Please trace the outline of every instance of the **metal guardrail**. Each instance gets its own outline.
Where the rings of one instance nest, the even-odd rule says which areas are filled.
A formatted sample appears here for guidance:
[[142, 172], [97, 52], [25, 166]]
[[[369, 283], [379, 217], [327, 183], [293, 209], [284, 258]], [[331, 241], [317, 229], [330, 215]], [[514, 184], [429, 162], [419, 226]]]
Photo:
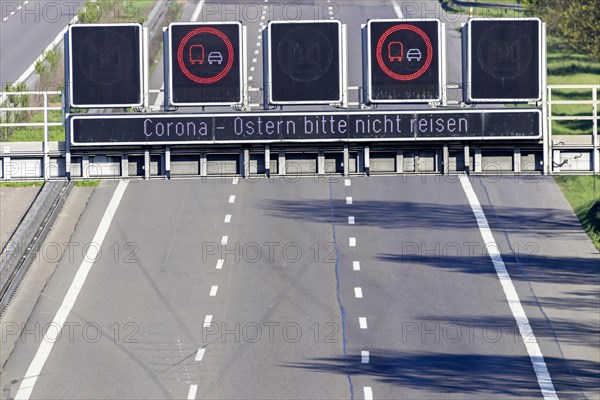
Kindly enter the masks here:
[[15, 232], [0, 254], [0, 313], [2, 313], [43, 243], [65, 200], [71, 189], [73, 184], [64, 180], [49, 182], [45, 184]]
[[[587, 162], [581, 162], [582, 165], [572, 169], [574, 172], [600, 174], [600, 160], [598, 130], [599, 115], [598, 110], [600, 104], [598, 94], [600, 90], [600, 85], [548, 85], [547, 90], [547, 108], [549, 145], [552, 163], [551, 173], [555, 174], [568, 172], [563, 167], [568, 166], [572, 160], [574, 164], [579, 158]], [[591, 132], [586, 135], [553, 135], [553, 121], [591, 121]], [[591, 113], [583, 115], [556, 115], [556, 107], [561, 105], [591, 106]], [[580, 96], [586, 91], [592, 96], [588, 100], [556, 99], [558, 90], [574, 91]], [[567, 154], [573, 154], [572, 159], [564, 156]], [[585, 168], [583, 164], [588, 164], [589, 168]], [[579, 150], [580, 155], [576, 154]]]

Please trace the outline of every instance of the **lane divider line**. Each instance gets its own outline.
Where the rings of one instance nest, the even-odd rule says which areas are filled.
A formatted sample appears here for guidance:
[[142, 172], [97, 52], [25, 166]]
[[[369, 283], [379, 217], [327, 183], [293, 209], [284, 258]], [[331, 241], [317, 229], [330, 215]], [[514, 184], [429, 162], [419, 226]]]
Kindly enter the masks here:
[[218, 259], [216, 266], [216, 269], [222, 269], [224, 264], [224, 259]]
[[372, 388], [368, 386], [367, 386], [363, 388], [364, 395], [364, 399], [367, 400], [373, 400], [373, 395]]
[[353, 200], [352, 197], [348, 196], [347, 198], [346, 196], [346, 204], [349, 205], [353, 204]]
[[193, 13], [192, 18], [191, 16], [191, 21], [195, 22], [197, 21], [199, 17], [203, 6], [205, 2], [205, 0], [200, 0], [196, 8]]
[[229, 199], [229, 203], [232, 204], [236, 201], [235, 200], [236, 196], [234, 195], [230, 195]]
[[365, 317], [359, 317], [359, 323], [360, 329], [368, 329], [367, 320], [367, 318]]
[[52, 326], [58, 329], [48, 329], [22, 381], [15, 398], [19, 400], [25, 400], [29, 399], [38, 378], [41, 374], [43, 368], [49, 356], [54, 344], [61, 335], [63, 326], [73, 307], [81, 291], [97, 255], [95, 250], [101, 247], [122, 198], [128, 185], [129, 181], [119, 181], [119, 182], [106, 209], [91, 243], [97, 244], [97, 246], [90, 246], [87, 251], [85, 256], [52, 322]]
[[362, 288], [360, 287], [355, 287], [354, 289], [356, 299], [357, 298], [363, 298]]
[[352, 237], [350, 237], [349, 240], [349, 247], [356, 247], [356, 238]]
[[221, 245], [227, 245], [228, 241], [228, 236], [223, 236], [221, 241]]
[[392, 4], [398, 18], [404, 18], [400, 4], [395, 0], [391, 0]]
[[234, 177], [232, 183], [234, 185], [238, 185], [239, 181], [239, 177]]
[[352, 225], [355, 224], [355, 217], [353, 216], [349, 216], [348, 219], [348, 224]]
[[370, 352], [368, 351], [361, 351], [361, 363], [364, 364], [369, 364], [370, 358]]
[[199, 348], [196, 356], [195, 359], [196, 362], [202, 361], [205, 354], [205, 348]]
[[353, 261], [353, 270], [356, 271], [360, 271], [360, 261]]
[[529, 356], [539, 385], [543, 396], [545, 400], [558, 399], [554, 386], [542, 353], [520, 300], [517, 292], [513, 284], [493, 235], [487, 219], [469, 179], [467, 175], [461, 175], [460, 180], [461, 184], [477, 222], [481, 235], [489, 256], [493, 264], [512, 313], [515, 320]]
[[351, 180], [349, 179], [345, 179], [345, 186], [351, 186]]
[[225, 217], [224, 222], [226, 223], [230, 223], [231, 221], [232, 215], [228, 214]]
[[210, 291], [209, 296], [211, 297], [215, 297], [217, 294], [218, 289], [218, 285], [212, 285]]
[[205, 319], [204, 320], [203, 327], [206, 328], [210, 327], [211, 323], [212, 323], [213, 315], [206, 315]]
[[196, 398], [197, 390], [197, 385], [190, 385], [187, 398], [189, 400], [193, 400]]

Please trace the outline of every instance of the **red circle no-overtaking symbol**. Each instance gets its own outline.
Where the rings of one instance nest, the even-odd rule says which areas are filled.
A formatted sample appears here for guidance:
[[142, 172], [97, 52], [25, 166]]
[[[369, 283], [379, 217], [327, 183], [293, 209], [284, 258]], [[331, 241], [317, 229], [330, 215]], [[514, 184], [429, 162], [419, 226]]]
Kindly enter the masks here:
[[[396, 80], [406, 81], [415, 79], [423, 75], [430, 65], [433, 57], [433, 49], [430, 38], [419, 28], [413, 25], [405, 24], [399, 24], [388, 29], [381, 37], [378, 42], [376, 49], [376, 58], [381, 69], [390, 77]], [[398, 74], [392, 71], [385, 65], [382, 53], [383, 45], [386, 39], [393, 33], [400, 30], [408, 30], [414, 32], [420, 36], [426, 44], [427, 52], [427, 56], [424, 65], [417, 71], [411, 74], [407, 75]]]
[[[233, 45], [227, 36], [222, 32], [216, 29], [209, 27], [200, 27], [190, 32], [184, 37], [179, 46], [177, 56], [179, 66], [184, 74], [193, 81], [202, 84], [211, 84], [217, 82], [227, 75], [232, 67], [234, 60], [234, 56]], [[228, 55], [228, 60], [223, 70], [218, 74], [212, 77], [206, 78], [199, 77], [191, 73], [186, 66], [184, 62], [184, 49], [188, 41], [194, 36], [202, 33], [206, 33], [215, 35], [221, 39], [226, 44]]]

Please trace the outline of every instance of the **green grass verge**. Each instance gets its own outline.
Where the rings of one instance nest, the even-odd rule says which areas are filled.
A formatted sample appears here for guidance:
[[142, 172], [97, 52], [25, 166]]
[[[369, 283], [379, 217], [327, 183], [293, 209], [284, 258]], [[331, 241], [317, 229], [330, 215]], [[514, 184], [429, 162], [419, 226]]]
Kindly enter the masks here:
[[[600, 61], [596, 61], [587, 55], [574, 53], [562, 40], [550, 37], [547, 44], [548, 80], [549, 85], [563, 85], [600, 84]], [[559, 135], [591, 135], [593, 126], [592, 121], [552, 121], [552, 133]], [[557, 116], [565, 115], [574, 116], [592, 116], [592, 105], [568, 105], [552, 105], [552, 115]], [[552, 90], [552, 100], [592, 100], [592, 94], [591, 89]]]
[[[9, 142], [36, 142], [43, 141], [44, 132], [43, 127], [24, 127], [22, 128], [16, 128], [11, 134], [9, 138]], [[51, 126], [48, 130], [49, 141], [65, 141], [65, 131], [63, 126]], [[49, 122], [61, 122], [62, 116], [61, 111], [49, 111], [48, 116]], [[41, 111], [32, 116], [31, 122], [40, 123], [44, 121], [44, 115]]]
[[554, 178], [565, 196], [571, 205], [586, 232], [590, 237], [597, 249], [600, 251], [600, 210], [594, 207], [597, 201], [600, 201], [600, 176], [555, 176]]
[[21, 181], [19, 182], [0, 182], [0, 187], [18, 188], [25, 187], [39, 187], [43, 186], [44, 182], [42, 181]]
[[79, 180], [74, 182], [74, 186], [77, 187], [98, 187], [100, 183], [100, 180]]

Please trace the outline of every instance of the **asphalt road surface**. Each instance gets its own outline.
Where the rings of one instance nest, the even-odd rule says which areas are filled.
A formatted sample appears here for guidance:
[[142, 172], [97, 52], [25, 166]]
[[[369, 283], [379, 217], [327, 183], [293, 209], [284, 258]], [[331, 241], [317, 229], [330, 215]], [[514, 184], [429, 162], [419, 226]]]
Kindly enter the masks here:
[[20, 0], [2, 0], [0, 4], [0, 47], [2, 55], [0, 59], [0, 83], [14, 83], [42, 53], [52, 41], [68, 24], [77, 13], [78, 9], [83, 5], [84, 0], [71, 0], [49, 1], [32, 0], [28, 1]]
[[[551, 179], [488, 182], [485, 177], [471, 180], [534, 333], [521, 335], [470, 205], [459, 177], [429, 177], [311, 178], [244, 180], [226, 179], [104, 183], [95, 192], [70, 242], [72, 251], [66, 252], [23, 331], [4, 337], [19, 341], [3, 372], [2, 385], [4, 398], [14, 398], [20, 388], [31, 386], [31, 367], [39, 358], [42, 339], [75, 285], [81, 289], [79, 294], [32, 387], [31, 398], [59, 399], [136, 398], [221, 398], [225, 399], [336, 398], [435, 399], [466, 399], [543, 398], [527, 347], [535, 334], [559, 398], [597, 398], [598, 379], [597, 330], [598, 256]], [[110, 224], [100, 223], [110, 200], [123, 194]], [[84, 257], [95, 259], [85, 280], [80, 281]], [[519, 205], [553, 199], [553, 204], [538, 208]], [[108, 229], [101, 246], [95, 229]], [[508, 199], [501, 199], [508, 189], [514, 194]], [[559, 300], [570, 292], [572, 300]]]
[[[599, 257], [552, 178], [533, 177], [503, 178], [491, 177], [392, 176], [361, 178], [200, 179], [161, 181], [104, 182], [94, 192], [59, 264], [25, 326], [3, 321], [3, 342], [18, 341], [0, 376], [3, 398], [62, 399], [426, 399], [599, 398]], [[436, 8], [437, 2], [361, 2], [300, 2], [295, 3], [306, 16], [317, 7], [332, 15], [352, 27], [350, 35], [369, 18], [388, 18], [412, 12], [417, 16]], [[199, 20], [213, 20], [240, 19], [243, 4], [227, 2], [202, 9]], [[261, 21], [278, 18], [275, 6], [271, 15], [247, 22], [249, 39], [258, 36]], [[349, 64], [351, 86], [360, 80], [360, 64]], [[185, 20], [196, 10], [196, 3], [186, 4]], [[263, 78], [256, 64], [254, 80], [260, 84]], [[457, 63], [459, 53], [451, 54], [447, 64]]]

